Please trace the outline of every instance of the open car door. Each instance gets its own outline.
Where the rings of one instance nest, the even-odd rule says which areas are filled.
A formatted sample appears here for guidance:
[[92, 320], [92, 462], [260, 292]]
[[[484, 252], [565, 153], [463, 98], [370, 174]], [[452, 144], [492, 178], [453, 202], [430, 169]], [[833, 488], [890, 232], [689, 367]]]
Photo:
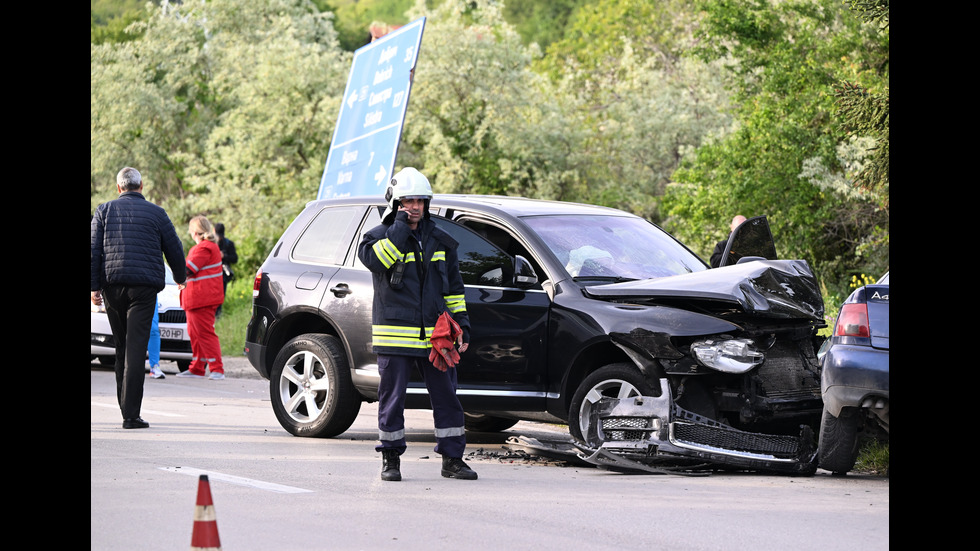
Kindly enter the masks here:
[[761, 259], [778, 260], [773, 240], [766, 216], [762, 215], [748, 219], [737, 227], [730, 235], [725, 252], [718, 267], [732, 265], [742, 261], [757, 260]]

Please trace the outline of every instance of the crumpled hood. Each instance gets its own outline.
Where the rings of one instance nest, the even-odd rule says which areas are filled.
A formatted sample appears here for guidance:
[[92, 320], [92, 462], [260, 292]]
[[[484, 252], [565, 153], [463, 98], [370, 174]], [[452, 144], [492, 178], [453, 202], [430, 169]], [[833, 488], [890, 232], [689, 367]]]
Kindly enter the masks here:
[[805, 260], [761, 260], [674, 276], [604, 285], [589, 286], [584, 289], [586, 295], [596, 299], [645, 301], [649, 299], [685, 299], [718, 301], [736, 303], [746, 312], [781, 318], [808, 318], [823, 321], [824, 306], [822, 297], [814, 275]]

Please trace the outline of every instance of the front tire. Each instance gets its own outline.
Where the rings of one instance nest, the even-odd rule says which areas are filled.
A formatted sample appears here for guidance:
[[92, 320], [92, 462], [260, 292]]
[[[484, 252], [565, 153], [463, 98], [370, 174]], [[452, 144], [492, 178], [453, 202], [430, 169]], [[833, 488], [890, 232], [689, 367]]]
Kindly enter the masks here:
[[839, 417], [835, 417], [824, 408], [822, 415], [818, 443], [818, 463], [820, 468], [830, 471], [835, 475], [842, 476], [852, 469], [857, 460], [859, 441], [858, 435], [863, 421], [859, 411], [852, 408], [842, 408]]
[[655, 389], [637, 369], [630, 364], [624, 363], [606, 365], [592, 373], [581, 383], [573, 396], [569, 412], [569, 431], [572, 437], [583, 443], [589, 444], [585, 436], [594, 432], [601, 435], [601, 431], [590, 431], [592, 406], [604, 397], [619, 398], [627, 398], [637, 396], [659, 396], [660, 391]]
[[339, 341], [333, 336], [318, 334], [303, 334], [289, 341], [277, 355], [270, 374], [270, 394], [274, 412], [282, 427], [295, 436], [329, 438], [341, 434], [353, 424], [361, 405], [361, 399], [353, 385], [346, 356]]

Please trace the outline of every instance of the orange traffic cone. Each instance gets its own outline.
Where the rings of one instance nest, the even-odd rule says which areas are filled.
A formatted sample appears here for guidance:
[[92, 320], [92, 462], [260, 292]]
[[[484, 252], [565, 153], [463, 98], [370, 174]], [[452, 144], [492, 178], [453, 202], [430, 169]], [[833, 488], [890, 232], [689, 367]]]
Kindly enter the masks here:
[[221, 550], [216, 521], [216, 517], [209, 485], [208, 476], [201, 474], [199, 480], [197, 503], [195, 509], [193, 531], [190, 551]]

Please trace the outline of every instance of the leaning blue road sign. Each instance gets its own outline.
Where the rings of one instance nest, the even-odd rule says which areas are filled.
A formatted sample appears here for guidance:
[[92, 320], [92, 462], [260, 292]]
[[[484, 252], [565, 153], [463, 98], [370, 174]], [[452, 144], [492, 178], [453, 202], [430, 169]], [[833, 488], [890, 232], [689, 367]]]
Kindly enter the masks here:
[[316, 199], [381, 194], [391, 177], [399, 144], [412, 82], [412, 72], [415, 67], [426, 18], [422, 17], [357, 50], [354, 55], [343, 101]]

